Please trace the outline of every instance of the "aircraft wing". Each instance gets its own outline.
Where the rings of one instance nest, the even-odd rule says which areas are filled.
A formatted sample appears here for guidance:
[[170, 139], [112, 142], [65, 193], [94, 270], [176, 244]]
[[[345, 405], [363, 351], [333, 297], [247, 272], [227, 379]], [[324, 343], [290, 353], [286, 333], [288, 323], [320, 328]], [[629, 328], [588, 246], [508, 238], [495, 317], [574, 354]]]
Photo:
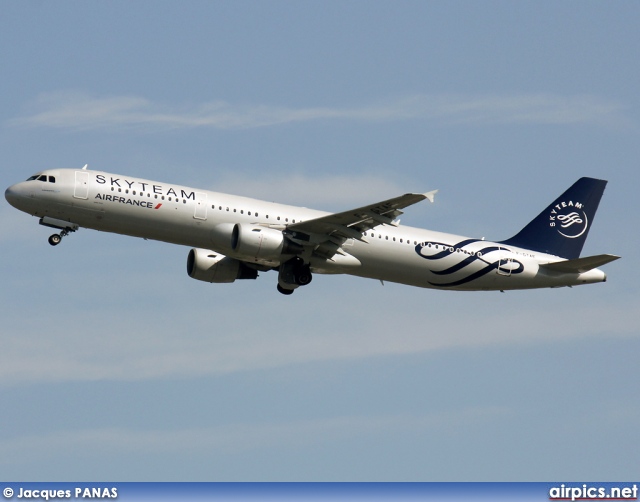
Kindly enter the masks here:
[[[347, 211], [332, 214], [318, 218], [293, 224], [287, 226], [286, 235], [290, 238], [302, 245], [315, 245], [317, 253], [327, 258], [331, 257], [345, 241], [350, 238], [366, 242], [363, 233], [379, 225], [384, 224], [396, 226], [395, 220], [399, 215], [403, 214], [402, 209], [426, 199], [433, 201], [436, 190], [423, 194], [409, 193], [390, 199]], [[322, 250], [322, 244], [327, 242], [334, 244], [325, 246]]]

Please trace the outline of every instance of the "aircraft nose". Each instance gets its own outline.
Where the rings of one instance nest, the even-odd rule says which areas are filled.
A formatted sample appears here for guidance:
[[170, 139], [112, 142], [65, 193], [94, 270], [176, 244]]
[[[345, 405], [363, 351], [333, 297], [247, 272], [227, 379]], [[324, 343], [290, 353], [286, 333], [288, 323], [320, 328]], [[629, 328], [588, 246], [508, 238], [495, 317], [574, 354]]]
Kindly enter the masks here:
[[12, 206], [17, 207], [18, 202], [21, 196], [21, 194], [16, 185], [12, 185], [5, 190], [5, 198]]

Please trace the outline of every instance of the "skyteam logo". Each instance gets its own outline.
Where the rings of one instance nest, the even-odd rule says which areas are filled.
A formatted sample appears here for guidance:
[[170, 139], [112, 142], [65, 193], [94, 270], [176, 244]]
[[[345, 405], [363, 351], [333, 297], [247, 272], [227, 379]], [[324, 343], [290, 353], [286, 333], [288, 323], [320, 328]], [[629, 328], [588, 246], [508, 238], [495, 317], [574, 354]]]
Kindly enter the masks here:
[[430, 273], [437, 277], [443, 277], [438, 281], [428, 281], [431, 285], [439, 287], [454, 287], [469, 283], [495, 270], [499, 275], [510, 276], [522, 273], [524, 269], [524, 264], [510, 256], [504, 257], [501, 252], [511, 254], [509, 249], [495, 244], [476, 239], [467, 239], [454, 244], [450, 244], [439, 242], [424, 242], [416, 245], [415, 250], [420, 257], [430, 261]]
[[588, 219], [586, 214], [583, 209], [584, 205], [579, 202], [568, 201], [570, 202], [560, 202], [553, 207], [549, 215], [550, 227], [556, 229], [559, 234], [567, 238], [575, 239], [583, 235], [586, 231], [588, 227]]

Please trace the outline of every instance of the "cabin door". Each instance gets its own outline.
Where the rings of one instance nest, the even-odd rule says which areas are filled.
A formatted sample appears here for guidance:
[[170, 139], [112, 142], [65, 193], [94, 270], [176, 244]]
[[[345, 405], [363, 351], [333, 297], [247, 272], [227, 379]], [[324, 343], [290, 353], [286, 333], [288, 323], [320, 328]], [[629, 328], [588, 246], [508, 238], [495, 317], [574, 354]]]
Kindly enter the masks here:
[[507, 276], [511, 276], [512, 271], [513, 267], [513, 259], [509, 251], [503, 248], [499, 248], [499, 257], [498, 266], [496, 272], [499, 275]]
[[88, 199], [88, 187], [89, 173], [85, 171], [76, 171], [75, 176], [74, 197], [80, 199]]
[[195, 195], [196, 199], [196, 203], [194, 215], [195, 219], [203, 220], [207, 219], [207, 193], [196, 193]]

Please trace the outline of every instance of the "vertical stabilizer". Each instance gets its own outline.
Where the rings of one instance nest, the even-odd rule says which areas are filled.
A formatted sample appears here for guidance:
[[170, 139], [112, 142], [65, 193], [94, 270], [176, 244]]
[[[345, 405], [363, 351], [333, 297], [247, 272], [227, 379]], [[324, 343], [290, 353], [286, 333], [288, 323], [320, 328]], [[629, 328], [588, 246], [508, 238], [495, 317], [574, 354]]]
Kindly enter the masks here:
[[584, 177], [576, 182], [553, 202], [515, 236], [502, 242], [502, 244], [525, 248], [558, 256], [568, 259], [575, 259], [579, 257], [594, 219], [596, 211], [605, 188], [607, 181]]

